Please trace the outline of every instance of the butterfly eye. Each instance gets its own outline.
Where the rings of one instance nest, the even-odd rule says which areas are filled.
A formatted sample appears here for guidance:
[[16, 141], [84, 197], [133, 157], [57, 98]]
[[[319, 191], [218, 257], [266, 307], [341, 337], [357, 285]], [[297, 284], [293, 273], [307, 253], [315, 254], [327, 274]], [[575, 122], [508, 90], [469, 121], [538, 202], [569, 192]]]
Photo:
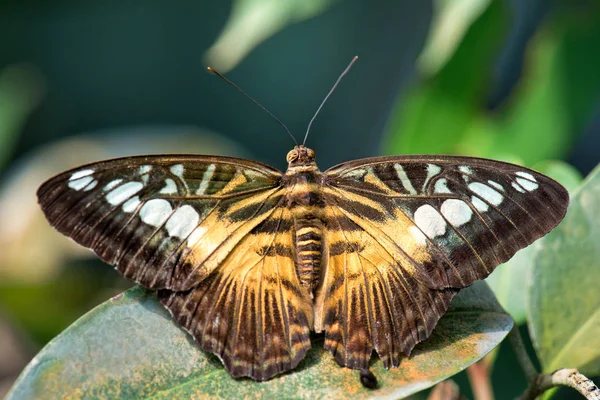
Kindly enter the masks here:
[[298, 151], [296, 149], [292, 149], [294, 150], [289, 151], [286, 157], [287, 162], [290, 163], [298, 159], [299, 155]]
[[307, 149], [307, 154], [309, 158], [314, 159], [315, 157], [315, 152], [311, 149]]

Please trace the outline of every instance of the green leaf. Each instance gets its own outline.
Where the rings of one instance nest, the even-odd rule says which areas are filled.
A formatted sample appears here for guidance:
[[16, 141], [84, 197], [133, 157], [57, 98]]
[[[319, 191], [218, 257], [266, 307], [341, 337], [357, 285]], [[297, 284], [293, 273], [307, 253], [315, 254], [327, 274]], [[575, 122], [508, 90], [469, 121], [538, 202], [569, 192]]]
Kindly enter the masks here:
[[234, 0], [231, 14], [222, 32], [214, 44], [206, 53], [206, 60], [209, 65], [224, 73], [234, 68], [258, 45], [287, 26], [319, 15], [333, 5], [338, 0], [295, 0], [275, 1], [253, 0]]
[[6, 160], [10, 156], [16, 141], [17, 134], [20, 132], [27, 118], [39, 102], [42, 96], [43, 88], [43, 83], [38, 71], [28, 65], [11, 65], [0, 70], [0, 168], [3, 167]]
[[441, 69], [452, 55], [462, 40], [466, 32], [471, 25], [487, 8], [492, 0], [438, 0], [434, 2], [434, 13], [432, 27], [424, 48], [417, 61], [418, 68], [424, 75], [429, 76], [433, 75]]
[[[518, 252], [507, 262], [499, 266], [486, 280], [502, 306], [514, 319], [517, 324], [525, 323], [527, 318], [526, 303], [526, 294], [530, 285], [529, 280], [531, 270], [539, 252], [546, 251], [541, 240]], [[539, 163], [534, 166], [536, 170], [552, 177], [568, 189], [572, 193], [582, 180], [581, 174], [573, 167], [562, 161], [553, 160]]]
[[459, 153], [461, 139], [482, 105], [487, 81], [500, 44], [508, 26], [509, 15], [505, 1], [493, 0], [468, 29], [462, 41], [450, 59], [433, 79], [423, 83], [398, 100], [388, 125], [386, 134], [388, 138], [385, 148], [388, 153]]
[[538, 252], [533, 268], [528, 305], [530, 318], [529, 327], [533, 342], [545, 372], [550, 372], [559, 368], [577, 368], [587, 376], [600, 375], [600, 292], [599, 288], [600, 264], [600, 167], [597, 167], [584, 182], [573, 197], [564, 221], [553, 231], [542, 240], [543, 251]]
[[409, 359], [404, 359], [399, 368], [385, 370], [380, 361], [375, 361], [372, 370], [379, 380], [379, 389], [371, 391], [361, 387], [357, 371], [339, 367], [330, 354], [322, 351], [322, 337], [313, 341], [314, 347], [296, 370], [263, 383], [258, 383], [248, 379], [232, 379], [217, 358], [198, 349], [188, 335], [174, 323], [152, 293], [139, 288], [135, 288], [102, 304], [84, 316], [52, 341], [37, 355], [23, 372], [8, 395], [7, 400], [21, 399], [86, 397], [117, 398], [181, 398], [200, 397], [223, 398], [346, 398], [350, 395], [357, 399], [377, 395], [399, 398], [424, 389], [462, 370], [482, 357], [500, 343], [513, 325], [512, 319], [500, 307], [485, 283], [480, 282], [461, 292], [446, 315], [442, 318], [429, 339], [418, 346]]

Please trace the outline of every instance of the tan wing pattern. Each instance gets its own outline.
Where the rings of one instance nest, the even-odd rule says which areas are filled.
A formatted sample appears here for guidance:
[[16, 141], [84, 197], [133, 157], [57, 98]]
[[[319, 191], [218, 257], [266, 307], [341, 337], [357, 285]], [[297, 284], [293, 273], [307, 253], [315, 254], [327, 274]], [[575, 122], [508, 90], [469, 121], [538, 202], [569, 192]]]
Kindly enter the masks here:
[[186, 292], [159, 291], [159, 299], [171, 312], [177, 321], [191, 333], [203, 349], [218, 355], [231, 375], [235, 377], [246, 376], [261, 381], [296, 367], [310, 347], [309, 331], [312, 324], [312, 304], [308, 292], [300, 285], [294, 266], [295, 252], [293, 244], [293, 221], [290, 211], [285, 208], [278, 208], [238, 244], [216, 270], [197, 286]]
[[[414, 345], [428, 337], [439, 319], [446, 311], [452, 298], [456, 291], [451, 289], [437, 290], [431, 289], [416, 279], [413, 264], [395, 254], [391, 247], [374, 232], [363, 229], [349, 218], [341, 207], [332, 204], [328, 209], [328, 214], [332, 216], [324, 235], [328, 251], [324, 255], [327, 261], [320, 289], [317, 295], [315, 307], [315, 331], [325, 330], [325, 346], [341, 365], [356, 369], [368, 369], [372, 351], [376, 350], [386, 368], [399, 365], [401, 354], [409, 355]], [[426, 254], [411, 253], [413, 257], [425, 257]]]
[[43, 184], [37, 192], [40, 204], [50, 223], [61, 232], [95, 251], [101, 259], [115, 266], [127, 278], [153, 289], [188, 290], [211, 273], [244, 236], [269, 215], [281, 200], [283, 192], [280, 188], [281, 173], [273, 168], [254, 162], [226, 157], [202, 156], [145, 156], [112, 160], [88, 165], [60, 174]]
[[331, 216], [324, 234], [327, 250], [323, 255], [325, 267], [315, 306], [315, 330], [325, 330], [325, 345], [341, 365], [361, 369], [367, 369], [372, 350], [376, 350], [386, 367], [397, 366], [401, 352], [408, 355], [417, 343], [427, 338], [457, 291], [490, 274], [496, 266], [555, 227], [565, 214], [568, 203], [568, 193], [559, 184], [540, 174], [521, 167], [494, 161], [461, 157], [409, 156], [358, 160], [330, 169], [322, 191], [328, 208], [324, 215]]

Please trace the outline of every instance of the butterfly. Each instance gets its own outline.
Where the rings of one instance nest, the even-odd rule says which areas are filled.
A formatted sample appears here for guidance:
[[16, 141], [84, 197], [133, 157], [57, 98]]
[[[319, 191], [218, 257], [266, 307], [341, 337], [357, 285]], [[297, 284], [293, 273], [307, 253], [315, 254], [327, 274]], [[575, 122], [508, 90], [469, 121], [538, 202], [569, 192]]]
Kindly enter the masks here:
[[296, 367], [311, 347], [310, 332], [324, 333], [324, 346], [341, 366], [368, 372], [372, 352], [376, 352], [386, 368], [396, 367], [420, 341], [426, 340], [458, 291], [489, 275], [495, 267], [554, 228], [564, 216], [570, 199], [567, 191], [551, 178], [521, 166], [481, 158], [435, 155], [409, 155], [368, 158], [346, 162], [322, 172], [317, 166], [315, 152], [303, 144], [295, 146], [287, 155], [288, 168], [285, 173], [262, 163], [238, 158], [205, 155], [169, 155], [129, 157], [88, 164], [60, 174], [43, 183], [36, 194], [42, 209], [53, 228], [92, 250], [104, 261], [115, 266], [124, 277], [156, 292], [159, 300], [205, 351], [216, 354], [233, 377], [248, 377], [262, 382]]
[[181, 155], [127, 157], [87, 165], [62, 173], [43, 184], [38, 191], [40, 205], [51, 225], [117, 268], [124, 277], [158, 292], [158, 297], [181, 326], [188, 330], [204, 350], [217, 354], [233, 377], [247, 376], [262, 381], [296, 367], [311, 346], [309, 331], [325, 333], [325, 345], [341, 366], [366, 370], [374, 349], [387, 367], [398, 366], [402, 355], [408, 356], [415, 345], [428, 337], [458, 290], [488, 276], [496, 266], [555, 227], [565, 214], [569, 200], [568, 192], [554, 180], [527, 168], [488, 159], [446, 156], [390, 156], [350, 161], [321, 172], [317, 166], [313, 149], [298, 145], [286, 155], [289, 166], [285, 173], [258, 162], [226, 157]]

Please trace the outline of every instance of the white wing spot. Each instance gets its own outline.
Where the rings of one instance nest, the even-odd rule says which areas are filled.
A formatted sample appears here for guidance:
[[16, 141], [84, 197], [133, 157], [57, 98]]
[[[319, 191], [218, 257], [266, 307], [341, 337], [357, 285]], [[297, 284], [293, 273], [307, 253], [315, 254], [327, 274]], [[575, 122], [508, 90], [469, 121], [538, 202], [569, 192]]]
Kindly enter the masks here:
[[157, 227], [163, 224], [171, 214], [172, 208], [170, 204], [167, 200], [161, 199], [151, 199], [145, 203], [142, 207], [139, 212], [140, 217], [144, 223], [152, 226]]
[[90, 175], [95, 171], [91, 169], [85, 169], [87, 170], [82, 170], [74, 172], [69, 179], [69, 181], [77, 180], [77, 179]]
[[473, 173], [472, 169], [470, 167], [466, 166], [459, 166], [459, 171], [463, 173], [462, 177], [464, 181], [468, 183], [469, 182], [471, 178], [470, 175], [474, 174]]
[[196, 194], [200, 195], [204, 194], [208, 186], [216, 168], [216, 164], [210, 164], [207, 168], [207, 169], [204, 173], [200, 184], [196, 192]]
[[97, 180], [92, 180], [94, 181], [84, 187], [83, 190], [83, 191], [87, 191], [91, 190], [97, 186], [98, 182]]
[[439, 214], [437, 210], [430, 205], [426, 204], [418, 208], [414, 214], [414, 219], [415, 223], [426, 236], [433, 238], [444, 234], [446, 229], [446, 223], [443, 217]]
[[202, 226], [198, 226], [189, 236], [187, 240], [187, 247], [194, 247], [204, 235], [207, 231], [208, 230], [207, 228]]
[[521, 193], [525, 193], [526, 191], [516, 182], [511, 182], [511, 186], [516, 190]]
[[488, 184], [489, 184], [495, 188], [499, 190], [504, 191], [504, 189], [502, 185], [494, 181], [490, 180], [487, 180]]
[[161, 189], [159, 193], [166, 194], [173, 194], [177, 193], [177, 187], [175, 181], [169, 178], [168, 177], [165, 181], [165, 186]]
[[447, 219], [449, 223], [457, 227], [458, 227], [470, 221], [472, 216], [473, 212], [467, 203], [461, 200], [455, 199], [449, 199], [444, 201], [441, 207], [441, 212], [443, 216]]
[[145, 174], [149, 173], [152, 169], [152, 166], [150, 165], [143, 165], [139, 167], [139, 174]]
[[401, 182], [405, 190], [409, 192], [410, 194], [414, 195], [418, 194], [417, 193], [408, 177], [406, 173], [401, 165], [396, 163], [394, 167]]
[[520, 186], [530, 192], [536, 190], [539, 186], [538, 184], [529, 180], [518, 177], [516, 180]]
[[73, 189], [77, 191], [84, 189], [87, 185], [94, 181], [97, 185], [97, 181], [91, 176], [85, 176], [83, 177], [78, 179], [72, 180], [70, 180], [68, 184], [69, 188]]
[[519, 176], [530, 180], [534, 182], [538, 182], [537, 181], [533, 175], [527, 172], [523, 171], [519, 171], [515, 173], [515, 174]]
[[123, 205], [122, 208], [123, 211], [129, 213], [135, 211], [141, 202], [139, 198], [139, 196], [135, 196], [126, 201]]
[[106, 185], [105, 186], [103, 190], [105, 191], [109, 191], [113, 189], [120, 184], [123, 180], [124, 179], [117, 179], [110, 182]]
[[482, 212], [486, 212], [489, 210], [489, 206], [486, 202], [482, 201], [479, 197], [473, 196], [472, 196], [471, 200], [473, 205], [478, 211]]
[[345, 173], [344, 176], [351, 178], [360, 179], [364, 177], [367, 173], [367, 171], [366, 169], [358, 168]]
[[167, 222], [165, 226], [168, 232], [169, 236], [174, 237], [185, 238], [197, 227], [199, 220], [199, 215], [192, 206], [184, 205], [176, 210]]
[[148, 182], [149, 177], [149, 173], [152, 169], [152, 166], [150, 165], [143, 165], [139, 167], [138, 172], [141, 176], [141, 178], [144, 184]]
[[428, 240], [427, 238], [420, 229], [416, 226], [409, 226], [409, 231], [417, 243], [421, 245], [426, 245]]
[[445, 193], [449, 194], [452, 193], [448, 187], [447, 186], [447, 182], [446, 178], [442, 178], [437, 180], [434, 186], [434, 192], [437, 193]]
[[138, 192], [143, 188], [143, 184], [141, 182], [137, 182], [129, 182], [117, 187], [111, 191], [107, 193], [105, 197], [107, 202], [108, 202], [112, 205], [118, 205], [125, 201]]
[[470, 184], [469, 183], [468, 188], [480, 197], [493, 205], [498, 206], [504, 200], [504, 196], [500, 193], [491, 187], [479, 182], [474, 182]]
[[428, 164], [427, 167], [427, 176], [423, 184], [422, 192], [426, 190], [425, 189], [430, 180], [441, 172], [442, 170], [440, 166], [433, 164]]
[[170, 167], [170, 171], [175, 175], [180, 178], [183, 179], [183, 176], [184, 168], [183, 164], [177, 164]]

